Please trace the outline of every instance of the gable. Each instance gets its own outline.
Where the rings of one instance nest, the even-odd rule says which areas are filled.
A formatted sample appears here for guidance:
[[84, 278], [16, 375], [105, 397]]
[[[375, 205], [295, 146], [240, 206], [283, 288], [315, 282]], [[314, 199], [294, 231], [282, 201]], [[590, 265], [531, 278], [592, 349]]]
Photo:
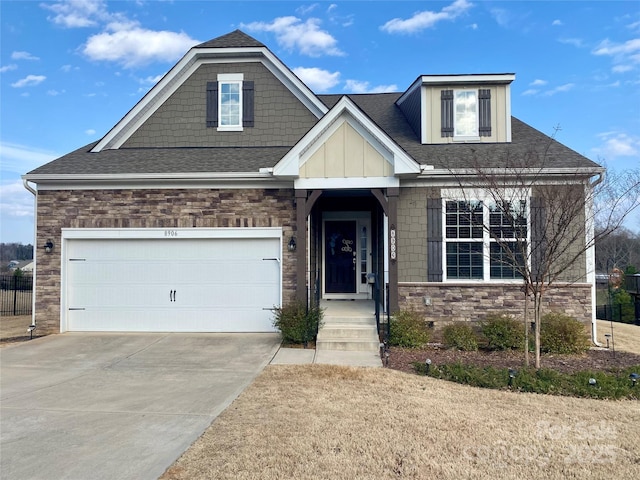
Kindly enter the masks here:
[[300, 178], [318, 178], [385, 177], [393, 175], [390, 152], [384, 150], [379, 146], [375, 146], [364, 136], [356, 130], [348, 120], [343, 118], [337, 122], [326, 140], [317, 142], [316, 148], [308, 151], [303, 155], [299, 173]]
[[[199, 66], [131, 135], [123, 144], [121, 148], [180, 147], [228, 147], [239, 146], [256, 147], [293, 145], [317, 122], [317, 118], [309, 110], [275, 75], [260, 62], [235, 62], [231, 63], [205, 63]], [[246, 81], [252, 81], [254, 86], [254, 120], [253, 127], [238, 131], [221, 131], [207, 126], [207, 84], [226, 74], [242, 74]]]

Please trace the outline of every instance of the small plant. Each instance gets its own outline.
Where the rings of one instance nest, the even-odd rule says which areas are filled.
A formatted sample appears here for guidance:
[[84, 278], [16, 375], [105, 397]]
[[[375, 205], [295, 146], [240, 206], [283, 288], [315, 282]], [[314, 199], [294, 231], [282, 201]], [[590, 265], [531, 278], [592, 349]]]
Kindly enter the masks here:
[[481, 324], [481, 330], [488, 343], [487, 346], [489, 350], [499, 350], [524, 349], [524, 325], [512, 317], [504, 314], [489, 314]]
[[453, 348], [464, 351], [474, 351], [478, 350], [478, 345], [476, 335], [472, 328], [468, 323], [462, 322], [457, 322], [446, 326], [443, 330], [443, 337], [445, 346], [449, 348]]
[[390, 324], [390, 336], [389, 341], [390, 345], [412, 348], [422, 347], [428, 343], [430, 339], [430, 331], [421, 314], [413, 310], [401, 310], [392, 317]]
[[549, 353], [569, 354], [584, 353], [592, 346], [589, 337], [583, 324], [576, 319], [568, 315], [560, 313], [548, 313], [542, 317], [540, 328], [540, 335], [541, 351]]
[[273, 325], [280, 330], [284, 342], [302, 344], [306, 347], [309, 341], [315, 340], [318, 330], [322, 324], [323, 310], [317, 305], [313, 304], [307, 308], [305, 303], [299, 301], [295, 301], [286, 305], [274, 308], [274, 314]]

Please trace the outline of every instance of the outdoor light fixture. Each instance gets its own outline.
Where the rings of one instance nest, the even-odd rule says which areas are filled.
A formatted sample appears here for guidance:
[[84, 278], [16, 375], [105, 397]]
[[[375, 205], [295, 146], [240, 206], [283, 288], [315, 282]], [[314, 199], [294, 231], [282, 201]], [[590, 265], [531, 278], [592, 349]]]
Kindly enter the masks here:
[[607, 349], [609, 349], [609, 341], [611, 337], [611, 334], [607, 334], [603, 335], [605, 336], [607, 344]]
[[514, 369], [509, 368], [508, 373], [509, 377], [508, 384], [511, 388], [513, 380], [517, 374], [517, 371]]
[[51, 253], [54, 247], [54, 244], [50, 238], [44, 245], [44, 249], [46, 253]]
[[589, 378], [588, 382], [590, 386], [595, 386], [596, 384], [597, 383], [595, 378]]
[[425, 362], [426, 374], [427, 375], [429, 374], [430, 370], [430, 368], [432, 361], [431, 359], [427, 358]]
[[632, 387], [635, 387], [637, 382], [640, 377], [640, 375], [639, 374], [634, 372], [629, 375], [629, 377], [632, 383]]
[[296, 251], [296, 246], [297, 248], [295, 237], [292, 236], [289, 241], [288, 244], [288, 249], [291, 253], [292, 252]]
[[390, 354], [389, 351], [385, 351], [385, 366], [389, 367], [388, 366], [389, 362], [389, 358]]

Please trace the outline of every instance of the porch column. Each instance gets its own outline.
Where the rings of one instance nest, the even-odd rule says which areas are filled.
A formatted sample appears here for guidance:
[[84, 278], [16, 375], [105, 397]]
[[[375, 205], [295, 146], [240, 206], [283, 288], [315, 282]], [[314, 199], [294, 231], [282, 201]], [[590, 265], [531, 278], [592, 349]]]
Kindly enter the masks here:
[[398, 278], [397, 251], [396, 252], [397, 241], [396, 237], [397, 225], [397, 215], [399, 188], [396, 187], [387, 188], [388, 216], [389, 225], [388, 234], [389, 256], [389, 311], [392, 313], [399, 311]]
[[296, 299], [306, 305], [307, 302], [306, 267], [307, 248], [306, 233], [306, 223], [307, 215], [306, 210], [307, 190], [295, 190], [296, 206], [296, 225], [297, 231], [296, 250], [297, 254], [296, 275]]

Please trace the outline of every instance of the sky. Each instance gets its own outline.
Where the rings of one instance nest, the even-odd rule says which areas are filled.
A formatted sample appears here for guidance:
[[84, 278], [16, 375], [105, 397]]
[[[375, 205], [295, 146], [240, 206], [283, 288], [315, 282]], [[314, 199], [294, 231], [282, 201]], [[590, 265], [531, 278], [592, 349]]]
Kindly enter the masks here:
[[[422, 74], [516, 73], [512, 88], [512, 114], [614, 172], [640, 167], [640, 1], [490, 1], [468, 0], [428, 1], [252, 1], [123, 1], [81, 0], [59, 1], [0, 1], [0, 242], [34, 243], [34, 197], [22, 185], [21, 176], [36, 167], [103, 137], [192, 46], [239, 29], [265, 44], [316, 93], [354, 93], [404, 91]], [[640, 215], [636, 215], [626, 226], [640, 232]]]

